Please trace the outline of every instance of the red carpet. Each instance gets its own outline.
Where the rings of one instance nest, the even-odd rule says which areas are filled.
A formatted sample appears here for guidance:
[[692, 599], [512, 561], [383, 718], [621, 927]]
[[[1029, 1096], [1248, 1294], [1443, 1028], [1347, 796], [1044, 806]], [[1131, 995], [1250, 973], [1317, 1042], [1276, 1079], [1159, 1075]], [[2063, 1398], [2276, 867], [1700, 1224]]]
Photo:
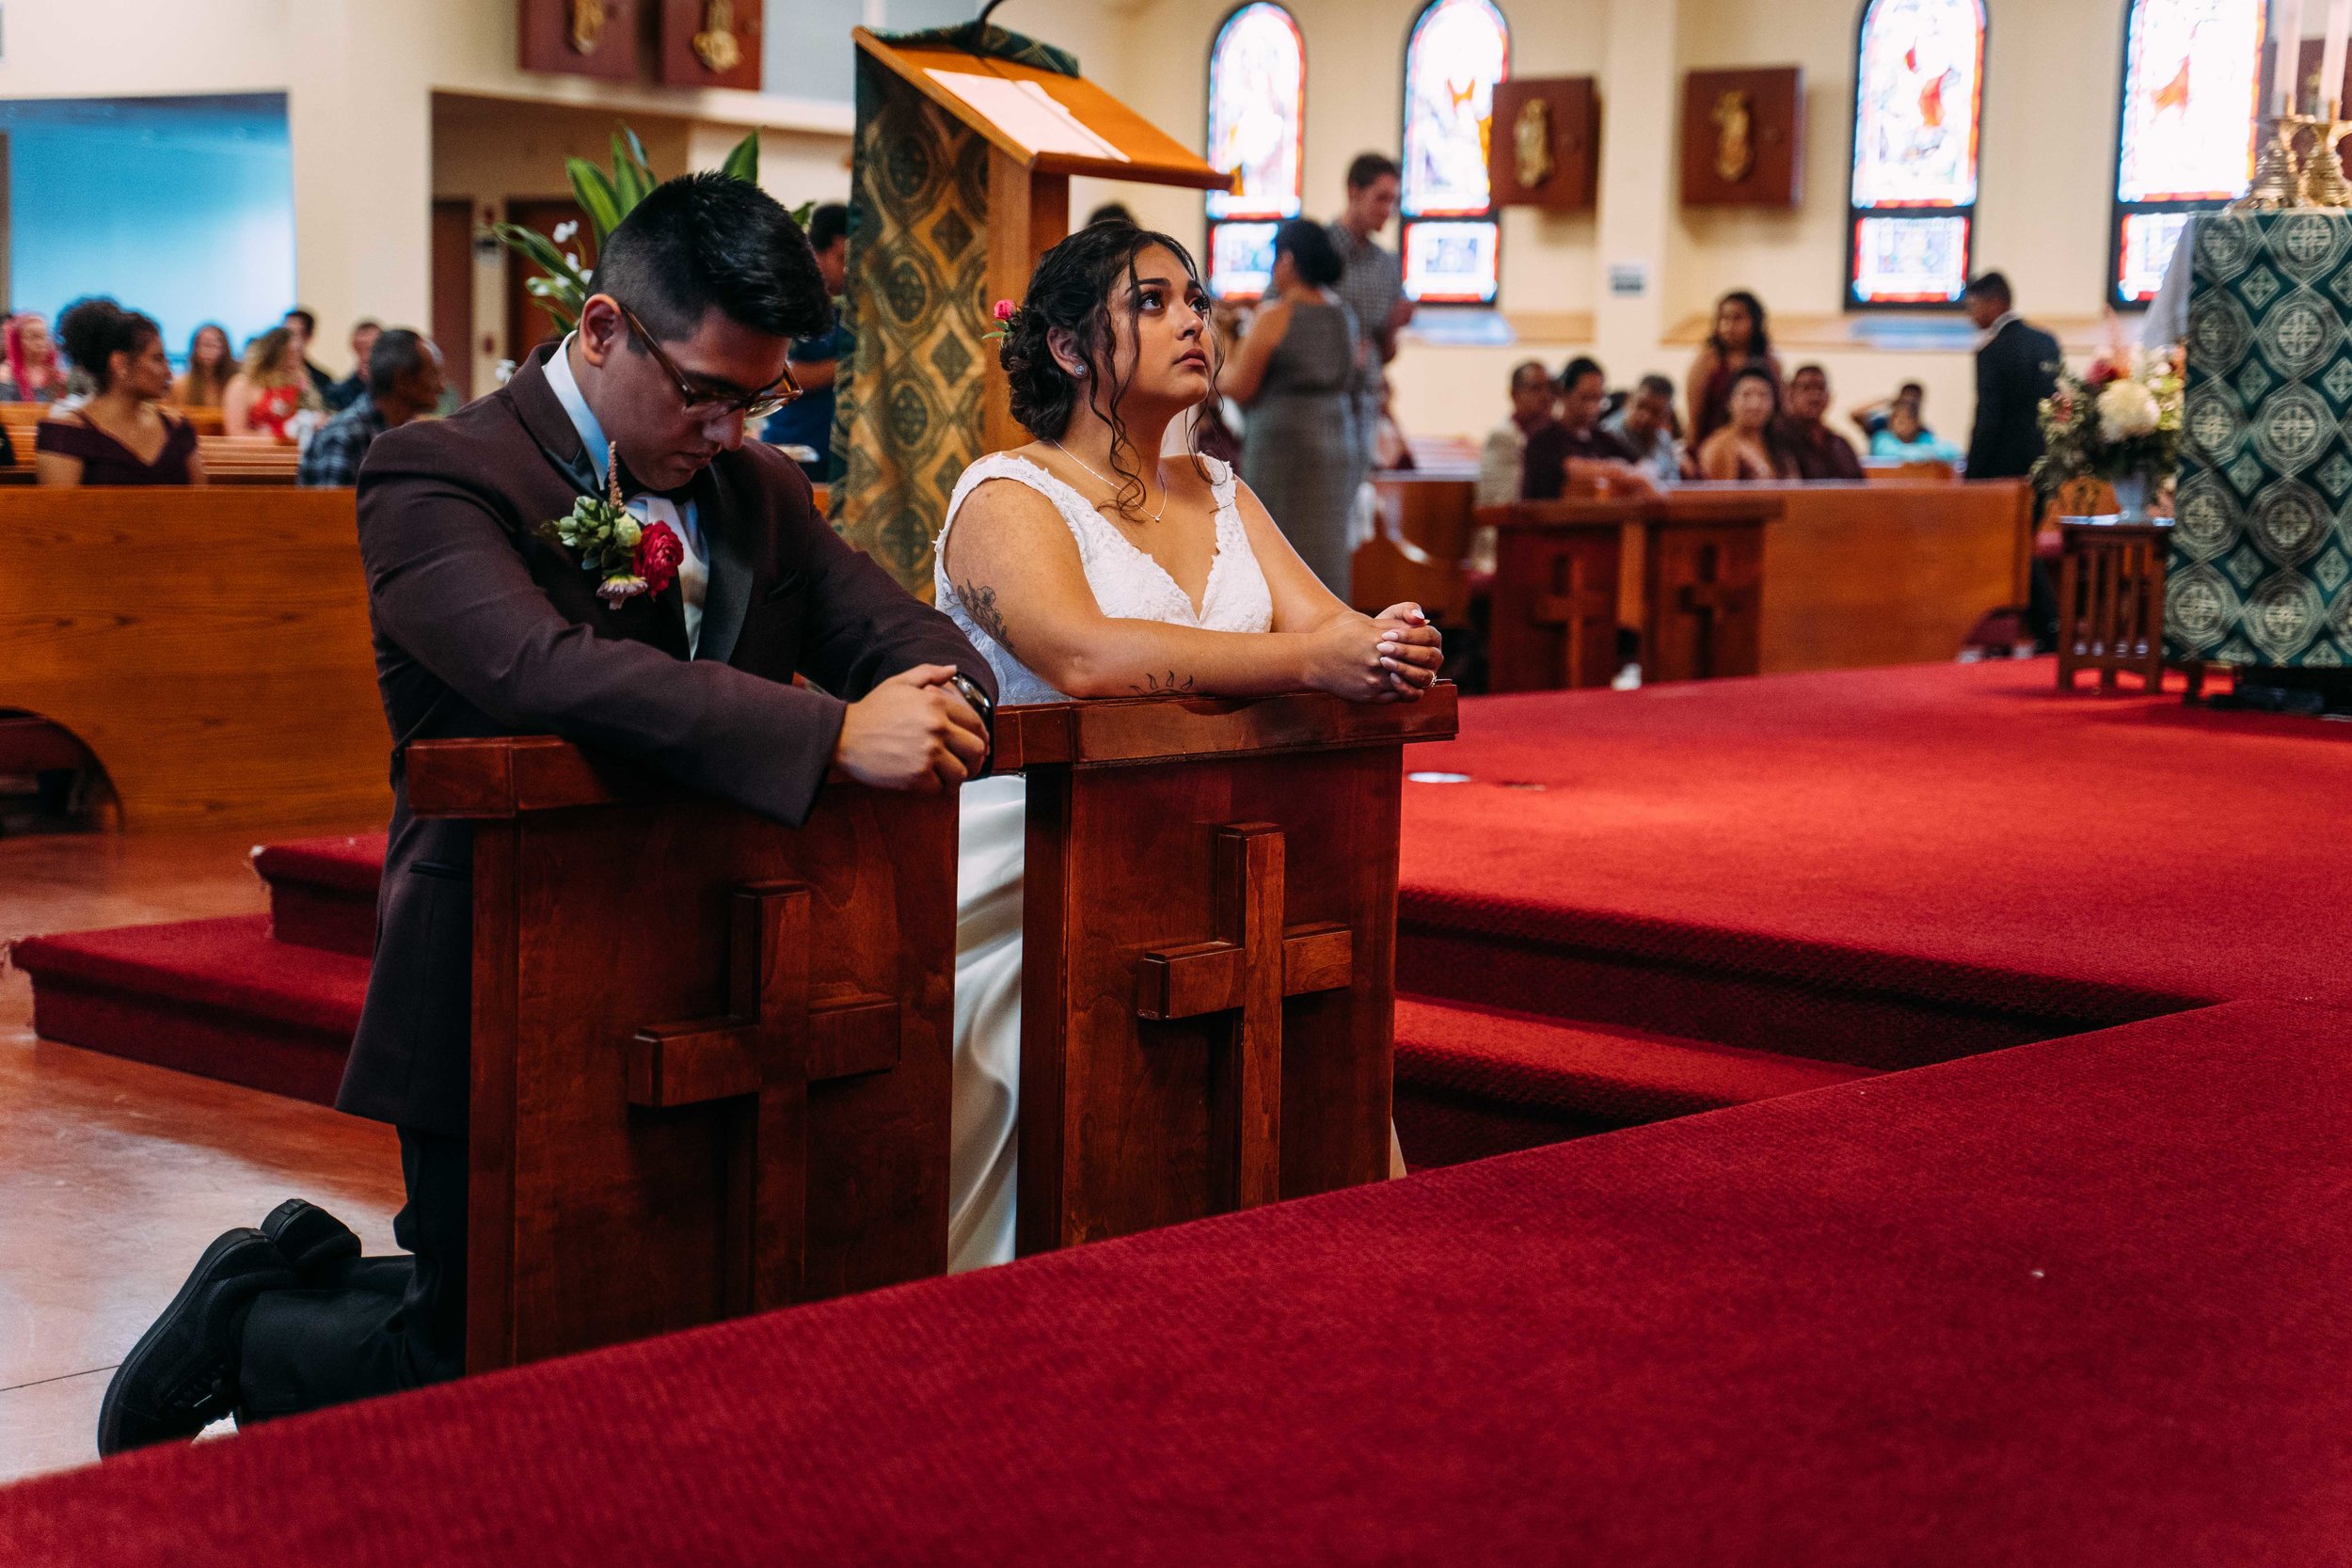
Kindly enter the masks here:
[[[2264, 998], [2352, 1004], [2352, 978], [2307, 956], [2352, 945], [2352, 854], [2334, 820], [2352, 782], [2352, 734], [2330, 722], [2190, 711], [2175, 698], [2061, 698], [2046, 661], [1921, 667], [1475, 700], [1463, 705], [1463, 739], [1413, 751], [1412, 769], [1470, 774], [1470, 783], [1407, 784], [1397, 974], [1405, 991], [1743, 1049], [1884, 1069], [1908, 1067], [2221, 1001]], [[1491, 1112], [1494, 1136], [1461, 1152], [1513, 1148], [1534, 1099], [1500, 1090], [1454, 1113]], [[1399, 1126], [1445, 1095], [1427, 1056], [1399, 1053]]]
[[271, 887], [272, 935], [276, 941], [368, 958], [373, 952], [375, 899], [386, 850], [385, 833], [311, 839], [262, 847], [253, 854], [254, 868]]
[[2338, 1562], [2352, 1533], [2352, 1323], [2343, 1299], [2352, 1270], [2352, 1015], [2254, 1003], [1777, 1100], [616, 1350], [126, 1460], [0, 1492], [0, 1560], [62, 1568], [325, 1562], [373, 1565], [894, 1563], [1516, 1563], [1903, 1565]]

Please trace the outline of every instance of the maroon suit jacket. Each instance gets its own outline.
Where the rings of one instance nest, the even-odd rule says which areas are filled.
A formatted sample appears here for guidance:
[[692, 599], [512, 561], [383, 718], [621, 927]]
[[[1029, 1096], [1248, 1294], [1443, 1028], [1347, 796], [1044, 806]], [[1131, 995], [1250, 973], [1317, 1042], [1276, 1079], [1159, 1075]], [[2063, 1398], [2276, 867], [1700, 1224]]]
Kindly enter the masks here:
[[[690, 659], [678, 588], [608, 608], [594, 595], [599, 577], [532, 531], [595, 485], [579, 436], [545, 377], [543, 349], [502, 388], [449, 418], [395, 428], [373, 442], [358, 480], [358, 534], [368, 579], [380, 691], [392, 736], [393, 811], [369, 991], [338, 1101], [341, 1109], [427, 1132], [464, 1132], [469, 1080], [471, 826], [414, 818], [406, 806], [404, 752], [415, 740], [548, 733], [625, 757], [684, 784], [790, 824], [803, 820], [826, 777], [847, 703], [917, 663], [953, 664], [994, 696], [989, 667], [947, 618], [915, 599], [814, 513], [810, 484], [797, 465], [758, 442], [717, 456], [690, 487], [711, 561], [697, 657]], [[803, 671], [823, 691], [789, 684]]]

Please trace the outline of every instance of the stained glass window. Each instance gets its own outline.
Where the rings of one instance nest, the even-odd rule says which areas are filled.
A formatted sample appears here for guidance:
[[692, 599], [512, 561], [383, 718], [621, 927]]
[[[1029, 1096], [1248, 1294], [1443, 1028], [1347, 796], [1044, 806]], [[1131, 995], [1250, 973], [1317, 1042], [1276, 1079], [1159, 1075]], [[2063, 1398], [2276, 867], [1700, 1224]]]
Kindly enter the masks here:
[[2154, 293], [2190, 212], [2217, 207], [2243, 194], [2251, 179], [2265, 24], [2264, 0], [2135, 0], [2128, 9], [2119, 139], [2111, 277], [2115, 305], [2145, 304]]
[[1219, 295], [1240, 299], [1257, 298], [1268, 285], [1272, 241], [1277, 223], [1300, 213], [1305, 71], [1302, 35], [1287, 9], [1267, 0], [1253, 0], [1232, 12], [1218, 31], [1210, 58], [1208, 158], [1214, 168], [1239, 173], [1239, 190], [1208, 194], [1210, 288]]
[[1411, 29], [1406, 55], [1402, 195], [1405, 284], [1407, 294], [1421, 302], [1491, 304], [1498, 289], [1500, 237], [1487, 175], [1494, 87], [1508, 76], [1509, 33], [1502, 14], [1490, 0], [1432, 0]]
[[1969, 273], [1978, 187], [1984, 30], [1981, 0], [1867, 0], [1860, 25], [1851, 200], [1849, 306], [1950, 306], [1960, 301]]

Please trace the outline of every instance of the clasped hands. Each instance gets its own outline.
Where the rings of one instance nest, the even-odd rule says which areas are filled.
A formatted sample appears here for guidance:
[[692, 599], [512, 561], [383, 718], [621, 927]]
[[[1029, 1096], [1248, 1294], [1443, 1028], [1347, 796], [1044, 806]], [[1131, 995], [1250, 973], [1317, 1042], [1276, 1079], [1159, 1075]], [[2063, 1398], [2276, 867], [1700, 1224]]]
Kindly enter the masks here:
[[1308, 673], [1309, 683], [1316, 689], [1357, 702], [1404, 702], [1417, 700], [1435, 681], [1443, 659], [1442, 638], [1417, 603], [1406, 602], [1391, 606], [1372, 617], [1351, 611], [1333, 619], [1309, 635], [1315, 641]]

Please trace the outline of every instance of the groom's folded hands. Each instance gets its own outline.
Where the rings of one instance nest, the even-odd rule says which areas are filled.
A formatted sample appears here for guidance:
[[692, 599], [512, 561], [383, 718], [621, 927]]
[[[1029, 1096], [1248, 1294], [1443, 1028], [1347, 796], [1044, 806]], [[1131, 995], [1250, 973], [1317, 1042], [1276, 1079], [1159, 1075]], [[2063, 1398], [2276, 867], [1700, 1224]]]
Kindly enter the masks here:
[[988, 734], [983, 721], [952, 685], [957, 670], [950, 665], [921, 664], [889, 678], [848, 707], [833, 758], [834, 775], [874, 787], [929, 794], [963, 783], [980, 769], [989, 751]]

